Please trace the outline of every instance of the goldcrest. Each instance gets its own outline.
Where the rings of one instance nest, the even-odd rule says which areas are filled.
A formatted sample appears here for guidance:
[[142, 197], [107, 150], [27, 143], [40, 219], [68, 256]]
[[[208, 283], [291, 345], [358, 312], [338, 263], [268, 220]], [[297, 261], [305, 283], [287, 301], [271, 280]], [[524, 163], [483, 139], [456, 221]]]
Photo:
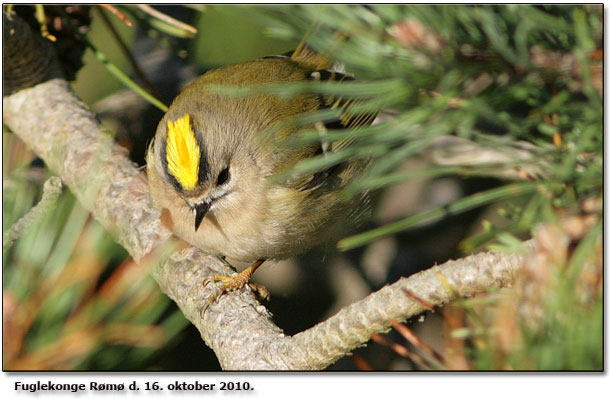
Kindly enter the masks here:
[[[347, 79], [346, 75], [328, 70], [332, 65], [328, 58], [305, 49], [290, 56], [274, 56], [208, 71], [178, 95], [159, 124], [147, 154], [147, 172], [151, 195], [155, 207], [170, 215], [175, 235], [208, 253], [237, 260], [255, 263], [236, 277], [214, 276], [206, 282], [223, 281], [221, 291], [229, 291], [245, 286], [254, 271], [263, 261], [287, 258], [305, 251], [329, 238], [354, 204], [339, 192], [363, 170], [366, 161], [356, 159], [342, 162], [324, 171], [285, 180], [273, 179], [275, 175], [287, 171], [300, 161], [334, 150], [334, 144], [322, 143], [317, 145], [289, 146], [282, 142], [306, 128], [326, 129], [323, 123], [301, 126], [290, 122], [297, 116], [326, 107], [345, 106], [349, 102], [312, 94], [297, 95], [290, 98], [267, 94], [222, 95], [211, 86], [254, 86], [328, 79], [339, 80]], [[373, 115], [355, 117], [348, 115], [332, 123], [355, 127], [370, 123]]]

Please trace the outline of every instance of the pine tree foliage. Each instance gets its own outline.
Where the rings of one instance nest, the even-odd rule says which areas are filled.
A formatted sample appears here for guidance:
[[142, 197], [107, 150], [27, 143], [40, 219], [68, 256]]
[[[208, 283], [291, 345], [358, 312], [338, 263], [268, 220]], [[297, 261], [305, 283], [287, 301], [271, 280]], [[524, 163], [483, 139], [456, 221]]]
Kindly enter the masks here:
[[[255, 17], [260, 19], [271, 35], [288, 40], [305, 40], [316, 50], [331, 55], [357, 77], [355, 81], [338, 85], [323, 83], [309, 86], [309, 90], [361, 98], [357, 111], [380, 112], [380, 123], [357, 131], [330, 131], [327, 138], [334, 140], [350, 136], [353, 144], [330, 160], [325, 155], [297, 166], [297, 173], [313, 170], [352, 156], [372, 157], [373, 161], [367, 175], [353, 186], [353, 190], [379, 189], [419, 176], [500, 176], [502, 187], [466, 198], [448, 208], [404, 220], [339, 244], [345, 249], [369, 242], [373, 239], [440, 218], [447, 214], [514, 197], [524, 198], [519, 207], [507, 209], [510, 222], [505, 228], [465, 242], [468, 251], [503, 232], [525, 231], [539, 222], [556, 220], [563, 212], [580, 212], [580, 203], [589, 198], [601, 198], [603, 185], [602, 8], [598, 6], [510, 5], [466, 6], [438, 5], [286, 5], [256, 7]], [[440, 138], [450, 136], [474, 143], [474, 150], [465, 156], [476, 158], [483, 152], [509, 155], [470, 163], [463, 158], [447, 159], [444, 165], [403, 174], [396, 171], [402, 161], [428, 151]], [[302, 141], [320, 141], [320, 132], [310, 131], [301, 136]], [[524, 149], [527, 156], [518, 158], [510, 149]]]
[[[602, 298], [603, 86], [603, 7], [596, 5], [367, 5], [288, 5], [259, 7], [257, 15], [274, 36], [298, 41], [305, 36], [314, 49], [331, 55], [358, 79], [340, 86], [320, 83], [314, 90], [361, 99], [359, 111], [379, 112], [379, 123], [357, 131], [329, 131], [328, 140], [351, 137], [352, 145], [339, 153], [331, 163], [345, 157], [369, 157], [373, 160], [367, 174], [351, 189], [377, 191], [416, 177], [455, 176], [461, 178], [488, 176], [498, 178], [500, 186], [465, 197], [443, 207], [414, 215], [340, 241], [341, 250], [364, 245], [376, 239], [484, 205], [494, 204], [504, 223], [483, 222], [482, 232], [463, 240], [462, 249], [468, 253], [486, 244], [501, 250], [517, 251], [522, 240], [533, 236], [536, 247], [512, 291], [490, 296], [487, 307], [471, 300], [455, 303], [467, 316], [465, 328], [451, 331], [449, 341], [464, 340], [459, 353], [461, 368], [492, 369], [602, 369]], [[407, 158], [426, 155], [442, 142], [451, 146], [435, 157], [432, 165], [424, 169], [399, 172], [398, 167]], [[298, 165], [296, 173], [323, 168], [330, 159], [324, 157]], [[301, 136], [302, 141], [321, 140], [318, 131]], [[466, 146], [464, 154], [456, 146]], [[446, 367], [453, 368], [449, 357]]]

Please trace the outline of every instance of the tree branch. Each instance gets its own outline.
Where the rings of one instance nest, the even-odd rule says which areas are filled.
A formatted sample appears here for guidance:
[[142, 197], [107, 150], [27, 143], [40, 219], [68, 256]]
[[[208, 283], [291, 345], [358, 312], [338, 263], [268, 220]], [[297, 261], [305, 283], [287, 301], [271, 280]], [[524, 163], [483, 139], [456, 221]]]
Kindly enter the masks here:
[[42, 197], [39, 203], [32, 208], [26, 215], [19, 219], [16, 223], [3, 233], [3, 252], [10, 248], [14, 242], [21, 236], [23, 232], [36, 221], [41, 219], [46, 214], [55, 206], [58, 198], [62, 192], [62, 185], [61, 180], [56, 175], [48, 179], [44, 184]]

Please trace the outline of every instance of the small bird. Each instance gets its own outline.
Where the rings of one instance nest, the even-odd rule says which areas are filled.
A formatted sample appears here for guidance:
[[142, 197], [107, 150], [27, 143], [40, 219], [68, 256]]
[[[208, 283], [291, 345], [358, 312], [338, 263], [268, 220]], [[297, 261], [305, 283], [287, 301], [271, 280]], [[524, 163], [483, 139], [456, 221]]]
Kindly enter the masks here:
[[[262, 296], [267, 297], [266, 289], [249, 282], [251, 276], [265, 260], [279, 260], [304, 252], [331, 237], [359, 200], [347, 198], [341, 190], [363, 171], [367, 163], [365, 159], [350, 159], [339, 162], [322, 171], [279, 180], [272, 177], [288, 171], [300, 161], [317, 156], [323, 156], [351, 144], [350, 140], [328, 143], [324, 136], [328, 128], [357, 128], [371, 123], [375, 115], [366, 113], [354, 114], [350, 112], [352, 100], [314, 94], [301, 94], [290, 97], [258, 93], [241, 96], [219, 94], [212, 86], [242, 87], [323, 80], [340, 82], [353, 79], [345, 74], [333, 70], [330, 58], [303, 47], [290, 54], [269, 57], [212, 70], [204, 74], [177, 96], [160, 122], [146, 157], [149, 186], [154, 206], [170, 217], [174, 235], [212, 255], [254, 263], [234, 277], [212, 275], [203, 284], [222, 282], [221, 287], [208, 298], [211, 305], [222, 292], [239, 289], [248, 284]], [[338, 119], [301, 126], [294, 122], [294, 118], [325, 108], [335, 108], [343, 110]], [[320, 143], [298, 146], [286, 145], [285, 141], [307, 128], [319, 130], [322, 138]]]

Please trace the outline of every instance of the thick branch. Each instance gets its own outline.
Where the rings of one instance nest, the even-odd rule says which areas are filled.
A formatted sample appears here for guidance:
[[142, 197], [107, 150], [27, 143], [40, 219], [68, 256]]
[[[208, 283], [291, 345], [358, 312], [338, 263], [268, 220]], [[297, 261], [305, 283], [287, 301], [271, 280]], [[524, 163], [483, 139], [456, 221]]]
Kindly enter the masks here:
[[391, 327], [390, 319], [404, 321], [427, 310], [422, 304], [408, 297], [405, 291], [409, 291], [417, 297], [435, 306], [443, 305], [458, 297], [470, 296], [494, 288], [509, 286], [513, 281], [523, 261], [522, 256], [511, 254], [490, 252], [478, 254], [432, 267], [426, 270], [406, 278], [402, 278], [395, 283], [385, 287], [363, 299], [344, 308], [324, 322], [294, 336], [289, 344], [283, 342], [279, 343], [281, 353], [287, 353], [292, 362], [292, 368], [299, 369], [309, 368], [313, 369], [324, 368], [347, 354], [353, 349], [369, 340], [372, 334], [386, 331]]

